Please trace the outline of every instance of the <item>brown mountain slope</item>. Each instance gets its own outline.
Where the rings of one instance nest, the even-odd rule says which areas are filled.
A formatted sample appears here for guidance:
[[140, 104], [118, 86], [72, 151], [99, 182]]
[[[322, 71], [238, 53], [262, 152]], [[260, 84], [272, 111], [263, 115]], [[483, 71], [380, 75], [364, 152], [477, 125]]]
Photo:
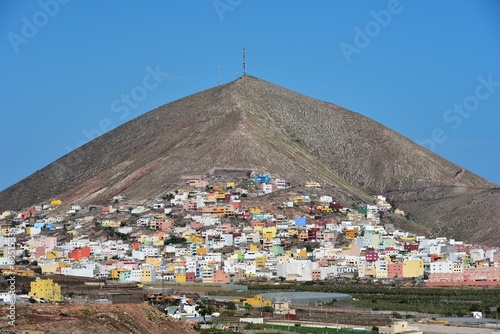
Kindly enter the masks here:
[[[167, 333], [188, 334], [196, 334], [197, 332], [185, 324], [168, 319], [166, 315], [153, 307], [146, 304], [63, 304], [59, 305], [47, 304], [22, 304], [16, 306], [16, 314], [15, 327], [4, 328], [1, 333], [23, 333], [31, 331], [42, 331], [47, 334], [56, 333], [68, 333], [81, 334], [89, 333], [112, 334], [117, 333], [140, 334], [144, 333], [159, 334]], [[7, 311], [5, 306], [3, 313]]]
[[[162, 106], [131, 121], [96, 139], [0, 193], [0, 209], [25, 207], [60, 196], [65, 202], [94, 203], [103, 202], [118, 194], [124, 194], [130, 199], [145, 199], [160, 195], [169, 190], [182, 174], [204, 173], [213, 167], [230, 167], [253, 168], [280, 175], [296, 182], [314, 180], [334, 186], [339, 198], [349, 203], [369, 200], [368, 194], [386, 194], [421, 223], [430, 226], [436, 231], [449, 231], [453, 236], [470, 241], [492, 243], [500, 239], [498, 233], [481, 233], [494, 223], [498, 227], [498, 210], [485, 215], [483, 208], [498, 207], [499, 195], [494, 190], [486, 196], [481, 193], [497, 186], [469, 172], [457, 177], [461, 168], [425, 149], [384, 126], [361, 115], [332, 104], [313, 99], [250, 76], [245, 76], [228, 84], [198, 93]], [[456, 215], [467, 218], [467, 223], [454, 229]], [[467, 197], [473, 202], [480, 197], [483, 205], [465, 205]]]

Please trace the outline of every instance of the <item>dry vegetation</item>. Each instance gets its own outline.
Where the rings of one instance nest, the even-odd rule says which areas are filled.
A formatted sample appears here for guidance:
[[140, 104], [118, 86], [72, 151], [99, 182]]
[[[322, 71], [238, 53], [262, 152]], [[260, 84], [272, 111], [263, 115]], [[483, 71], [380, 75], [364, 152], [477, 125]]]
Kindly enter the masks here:
[[16, 326], [3, 328], [1, 333], [18, 333], [22, 330], [36, 330], [43, 331], [47, 334], [56, 333], [70, 333], [79, 334], [98, 333], [102, 334], [125, 333], [141, 334], [145, 333], [152, 334], [168, 333], [187, 334], [199, 333], [186, 325], [178, 322], [173, 322], [157, 309], [145, 304], [115, 304], [111, 305], [99, 304], [64, 305], [46, 304], [17, 304], [16, 309]]

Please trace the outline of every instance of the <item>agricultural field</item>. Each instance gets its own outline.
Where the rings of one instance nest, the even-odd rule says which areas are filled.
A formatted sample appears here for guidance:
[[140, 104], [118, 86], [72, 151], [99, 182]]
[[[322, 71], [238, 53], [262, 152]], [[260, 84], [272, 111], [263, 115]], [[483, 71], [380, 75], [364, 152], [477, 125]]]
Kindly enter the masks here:
[[[342, 305], [350, 304], [362, 308], [368, 308], [373, 310], [401, 312], [415, 312], [451, 316], [458, 316], [469, 315], [471, 311], [482, 311], [484, 317], [499, 318], [500, 308], [500, 288], [437, 288], [415, 287], [397, 287], [378, 285], [340, 284], [297, 284], [266, 285], [258, 284], [248, 286], [248, 291], [242, 292], [231, 292], [230, 295], [248, 297], [261, 293], [281, 291], [285, 292], [300, 291], [334, 293], [343, 293], [351, 295], [353, 299], [349, 301], [341, 301]], [[338, 305], [338, 301], [332, 301], [332, 306]], [[228, 296], [228, 291], [220, 293]], [[213, 295], [218, 293], [209, 293]]]

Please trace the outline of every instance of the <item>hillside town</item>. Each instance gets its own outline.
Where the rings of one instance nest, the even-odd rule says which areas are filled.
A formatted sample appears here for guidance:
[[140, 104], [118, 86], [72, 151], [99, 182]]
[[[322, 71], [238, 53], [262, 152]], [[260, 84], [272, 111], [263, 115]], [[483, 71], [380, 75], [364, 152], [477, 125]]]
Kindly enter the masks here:
[[[439, 237], [431, 238], [396, 229], [393, 224], [383, 223], [381, 217], [395, 215], [405, 219], [405, 212], [392, 206], [384, 196], [373, 196], [373, 203], [361, 203], [355, 208], [336, 201], [335, 194], [326, 193], [321, 184], [313, 180], [302, 185], [292, 185], [285, 179], [263, 174], [243, 175], [199, 175], [183, 181], [183, 186], [144, 204], [130, 203], [120, 194], [104, 205], [81, 205], [73, 202], [64, 209], [64, 198], [18, 211], [4, 211], [0, 217], [1, 226], [0, 247], [3, 251], [0, 262], [4, 275], [37, 276], [28, 295], [35, 300], [63, 301], [61, 288], [50, 279], [43, 279], [47, 275], [62, 275], [106, 280], [122, 283], [150, 284], [159, 281], [173, 283], [233, 284], [253, 280], [288, 282], [369, 280], [373, 282], [409, 282], [417, 286], [500, 286], [500, 251], [496, 248], [465, 244], [461, 241]], [[39, 266], [39, 273], [35, 274], [28, 266]], [[6, 292], [1, 295], [6, 301], [8, 296]]]

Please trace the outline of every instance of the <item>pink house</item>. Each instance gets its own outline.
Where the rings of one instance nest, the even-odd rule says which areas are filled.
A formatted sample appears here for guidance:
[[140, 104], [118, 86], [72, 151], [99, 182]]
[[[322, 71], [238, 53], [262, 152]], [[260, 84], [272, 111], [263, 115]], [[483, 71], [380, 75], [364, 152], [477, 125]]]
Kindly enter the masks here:
[[222, 224], [221, 227], [221, 232], [224, 233], [233, 233], [234, 231], [234, 226], [230, 224]]
[[252, 220], [251, 223], [252, 228], [259, 227], [265, 227], [265, 222], [257, 220]]
[[426, 285], [431, 286], [500, 286], [500, 268], [492, 267], [484, 267], [482, 268], [465, 268], [463, 272], [451, 273], [434, 273], [430, 274]]
[[312, 270], [312, 278], [313, 282], [315, 280], [321, 280], [321, 270], [315, 269], [317, 270]]
[[194, 282], [196, 277], [195, 276], [195, 272], [186, 272], [186, 281], [189, 282]]
[[403, 263], [389, 263], [387, 266], [387, 277], [390, 278], [403, 278]]
[[230, 282], [230, 275], [222, 270], [218, 270], [214, 273], [213, 277], [213, 281], [214, 283], [225, 284], [229, 284]]
[[336, 232], [324, 232], [324, 242], [334, 242], [336, 239]]
[[203, 223], [200, 223], [193, 221], [190, 223], [190, 227], [195, 230], [199, 229], [205, 226], [204, 225]]
[[230, 201], [229, 203], [235, 210], [237, 209], [241, 209], [242, 207], [242, 202], [240, 201]]
[[35, 255], [37, 260], [42, 256], [45, 256], [46, 252], [46, 250], [44, 246], [38, 246], [37, 248], [36, 246], [36, 251]]
[[188, 211], [192, 211], [197, 210], [197, 202], [192, 200], [191, 200], [183, 203], [183, 210]]
[[168, 230], [173, 224], [173, 220], [160, 220], [158, 224], [158, 228], [163, 231]]
[[111, 205], [107, 205], [109, 206], [104, 206], [101, 208], [101, 212], [104, 214], [108, 214], [111, 213], [111, 212], [113, 208]]
[[463, 273], [464, 275], [464, 279], [472, 281], [500, 281], [500, 268], [492, 267], [483, 267], [481, 268], [465, 268]]

